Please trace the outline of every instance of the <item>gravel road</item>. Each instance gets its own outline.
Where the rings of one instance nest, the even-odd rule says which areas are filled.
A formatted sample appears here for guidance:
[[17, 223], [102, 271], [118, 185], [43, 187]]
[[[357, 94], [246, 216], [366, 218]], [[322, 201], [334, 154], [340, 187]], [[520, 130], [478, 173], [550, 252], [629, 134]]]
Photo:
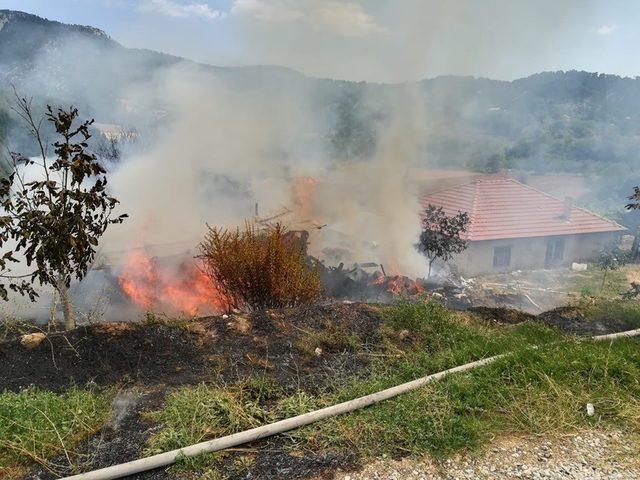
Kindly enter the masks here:
[[610, 432], [587, 431], [577, 434], [549, 437], [527, 436], [497, 440], [485, 451], [477, 455], [466, 455], [439, 462], [428, 459], [421, 460], [411, 459], [396, 460], [382, 459], [366, 466], [362, 471], [355, 473], [339, 473], [335, 478], [339, 480], [408, 480], [517, 479], [535, 480], [544, 479], [608, 480], [619, 479], [629, 480], [640, 479], [640, 436], [627, 434], [618, 431]]

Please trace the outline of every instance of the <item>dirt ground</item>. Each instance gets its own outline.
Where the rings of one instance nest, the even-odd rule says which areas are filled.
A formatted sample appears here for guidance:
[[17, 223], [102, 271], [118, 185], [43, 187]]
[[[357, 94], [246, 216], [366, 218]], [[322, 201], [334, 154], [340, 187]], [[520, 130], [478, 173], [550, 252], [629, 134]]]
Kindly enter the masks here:
[[[85, 455], [87, 468], [98, 468], [139, 458], [146, 442], [158, 427], [146, 420], [145, 413], [162, 407], [166, 392], [172, 387], [206, 382], [227, 383], [265, 370], [286, 390], [318, 391], [367, 368], [372, 358], [367, 353], [367, 346], [379, 344], [378, 329], [383, 320], [380, 306], [355, 303], [337, 303], [328, 305], [271, 311], [260, 314], [213, 317], [177, 324], [157, 319], [141, 323], [90, 324], [65, 333], [52, 333], [34, 349], [26, 349], [20, 342], [21, 334], [36, 328], [27, 326], [9, 331], [4, 342], [0, 342], [0, 385], [9, 390], [17, 391], [31, 385], [44, 389], [61, 392], [72, 386], [93, 382], [101, 386], [117, 386], [119, 392], [114, 403], [112, 420], [101, 432], [78, 447]], [[358, 458], [310, 452], [303, 456], [291, 455], [285, 448], [286, 439], [281, 437], [250, 446], [256, 455], [251, 478], [267, 479], [278, 478], [333, 478], [336, 468], [358, 469]], [[488, 321], [511, 324], [527, 321], [540, 321], [581, 334], [602, 333], [608, 326], [581, 326], [575, 315], [561, 309], [536, 316], [510, 309], [477, 307], [468, 313]], [[160, 479], [177, 478], [163, 471], [154, 471], [135, 478]], [[52, 477], [46, 472], [38, 469], [26, 478], [43, 480]], [[349, 339], [355, 336], [364, 349], [355, 349]], [[231, 455], [229, 463], [242, 454], [241, 449]], [[243, 478], [230, 469], [228, 478]]]
[[459, 455], [444, 461], [436, 461], [432, 459], [406, 458], [399, 460], [383, 459], [368, 465], [359, 472], [338, 473], [335, 478], [342, 480], [447, 480], [453, 479], [470, 480], [525, 479], [529, 480], [550, 479], [595, 480], [628, 480], [640, 478], [640, 465], [638, 457], [640, 450], [640, 439], [636, 436], [618, 431], [603, 432], [599, 431], [585, 431], [566, 435], [505, 437], [494, 441], [489, 448], [477, 455]]
[[[608, 272], [603, 283], [603, 273], [596, 265], [588, 265], [588, 269], [583, 271], [573, 271], [565, 268], [555, 269], [526, 270], [480, 276], [463, 280], [464, 287], [458, 300], [470, 306], [501, 307], [516, 309], [536, 315], [573, 303], [583, 297], [616, 298], [621, 294], [629, 290], [630, 282], [640, 280], [640, 265], [628, 264], [613, 272]], [[451, 302], [451, 306], [456, 307], [455, 302]]]
[[52, 333], [35, 349], [26, 349], [20, 343], [21, 332], [16, 331], [0, 344], [0, 385], [9, 390], [16, 391], [31, 385], [54, 391], [61, 391], [71, 386], [94, 382], [99, 385], [115, 385], [153, 387], [192, 384], [205, 381], [232, 382], [265, 368], [281, 385], [304, 384], [305, 389], [322, 388], [326, 374], [346, 373], [367, 366], [367, 357], [350, 352], [349, 345], [332, 344], [322, 345], [322, 338], [317, 339], [324, 353], [337, 353], [341, 355], [315, 355], [305, 349], [304, 339], [309, 332], [336, 333], [335, 340], [343, 333], [355, 335], [365, 344], [375, 342], [379, 325], [382, 321], [378, 307], [364, 304], [335, 304], [331, 305], [271, 311], [260, 314], [204, 318], [183, 326], [160, 320], [140, 323], [114, 323], [83, 326], [69, 332]]

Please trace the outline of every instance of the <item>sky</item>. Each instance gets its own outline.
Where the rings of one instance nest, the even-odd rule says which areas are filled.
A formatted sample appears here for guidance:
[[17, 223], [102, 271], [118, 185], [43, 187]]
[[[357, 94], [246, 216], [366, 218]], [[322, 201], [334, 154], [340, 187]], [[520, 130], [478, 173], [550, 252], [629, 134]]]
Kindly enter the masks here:
[[375, 82], [400, 82], [445, 75], [470, 75], [509, 80], [544, 71], [576, 69], [630, 76], [640, 76], [640, 28], [640, 2], [623, 0], [596, 1], [588, 0], [241, 0], [0, 0], [0, 8], [21, 10], [53, 20], [99, 27], [124, 46], [156, 50], [215, 65], [279, 65], [289, 67], [311, 76]]

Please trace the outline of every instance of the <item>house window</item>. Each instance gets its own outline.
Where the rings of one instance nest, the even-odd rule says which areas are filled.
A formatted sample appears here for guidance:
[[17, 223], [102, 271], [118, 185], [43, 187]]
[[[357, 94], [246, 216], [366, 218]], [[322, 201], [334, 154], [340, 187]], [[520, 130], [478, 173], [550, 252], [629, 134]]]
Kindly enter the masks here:
[[546, 264], [552, 264], [559, 263], [563, 260], [564, 246], [564, 238], [553, 238], [548, 240], [547, 245], [545, 260]]
[[511, 246], [501, 246], [494, 248], [493, 267], [496, 268], [502, 268], [510, 266], [511, 256]]

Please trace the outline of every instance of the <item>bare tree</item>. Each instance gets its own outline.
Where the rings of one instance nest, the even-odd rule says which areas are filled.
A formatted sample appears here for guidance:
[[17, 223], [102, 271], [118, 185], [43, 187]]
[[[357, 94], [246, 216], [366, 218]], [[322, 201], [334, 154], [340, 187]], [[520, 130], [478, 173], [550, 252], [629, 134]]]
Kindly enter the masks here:
[[[51, 285], [59, 295], [63, 306], [65, 329], [73, 328], [75, 323], [68, 289], [73, 279], [81, 280], [86, 274], [94, 258], [99, 239], [111, 224], [123, 222], [126, 214], [112, 218], [112, 213], [119, 201], [106, 193], [106, 172], [95, 156], [87, 151], [87, 141], [90, 137], [88, 129], [94, 120], [77, 123], [78, 111], [74, 108], [54, 111], [49, 105], [43, 118], [36, 120], [32, 108], [31, 101], [17, 96], [15, 111], [25, 122], [38, 147], [39, 158], [31, 159], [16, 153], [10, 153], [10, 174], [0, 181], [0, 203], [4, 215], [0, 220], [0, 245], [6, 246], [9, 240], [16, 245], [1, 258], [15, 261], [14, 254], [20, 254], [31, 271], [29, 275], [31, 283], [37, 281], [42, 285]], [[59, 140], [52, 144], [54, 155], [49, 158], [41, 130], [44, 119], [52, 124]], [[10, 286], [13, 290], [23, 293], [19, 288]]]
[[604, 290], [606, 280], [607, 272], [616, 270], [628, 263], [629, 257], [629, 252], [622, 251], [616, 243], [613, 242], [604, 248], [600, 252], [597, 263], [599, 268], [603, 273], [600, 291]]
[[467, 241], [461, 236], [465, 232], [469, 222], [469, 215], [465, 212], [459, 212], [455, 215], [451, 216], [447, 216], [442, 208], [428, 205], [424, 212], [422, 223], [423, 228], [417, 248], [421, 252], [428, 258], [428, 278], [431, 274], [432, 266], [436, 259], [447, 261], [455, 255], [464, 251], [467, 247]]

